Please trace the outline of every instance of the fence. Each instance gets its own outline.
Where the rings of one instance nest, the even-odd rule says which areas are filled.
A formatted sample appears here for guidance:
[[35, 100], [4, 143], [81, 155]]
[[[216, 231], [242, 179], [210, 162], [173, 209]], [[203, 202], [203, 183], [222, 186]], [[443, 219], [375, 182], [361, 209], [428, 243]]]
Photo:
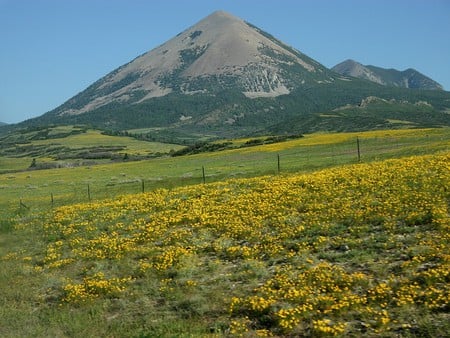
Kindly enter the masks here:
[[[90, 181], [72, 182], [68, 185], [49, 185], [31, 193], [23, 192], [21, 200], [11, 201], [20, 210], [24, 212], [32, 209], [53, 207], [81, 202], [91, 202], [115, 197], [119, 195], [141, 193], [160, 188], [172, 188], [181, 186], [213, 182], [231, 178], [248, 177], [263, 175], [273, 175], [294, 172], [308, 172], [326, 167], [391, 158], [401, 156], [428, 153], [440, 150], [435, 144], [427, 148], [426, 144], [422, 147], [418, 147], [417, 139], [412, 139], [389, 137], [376, 137], [372, 138], [355, 138], [339, 143], [314, 144], [305, 146], [287, 147], [282, 143], [260, 148], [252, 147], [224, 153], [218, 152], [210, 156], [199, 156], [195, 155], [173, 158], [170, 163], [156, 160], [145, 162], [148, 166], [148, 170], [142, 170], [139, 176], [128, 176], [124, 173], [124, 180], [100, 179]], [[156, 164], [169, 166], [163, 169], [165, 175], [151, 176]], [[443, 150], [448, 149], [444, 142]], [[95, 166], [90, 169], [95, 171]]]

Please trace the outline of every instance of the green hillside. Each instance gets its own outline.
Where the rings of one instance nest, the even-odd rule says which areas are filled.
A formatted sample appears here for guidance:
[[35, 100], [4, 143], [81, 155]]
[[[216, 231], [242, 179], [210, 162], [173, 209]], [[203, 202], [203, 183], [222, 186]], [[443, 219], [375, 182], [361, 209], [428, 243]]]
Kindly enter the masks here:
[[[450, 270], [448, 233], [449, 177], [448, 150], [440, 155], [416, 156], [370, 163], [348, 165], [306, 174], [273, 175], [177, 188], [156, 190], [143, 194], [132, 194], [112, 199], [69, 205], [35, 213], [25, 210], [16, 216], [0, 219], [0, 332], [3, 337], [85, 337], [118, 336], [149, 337], [227, 337], [231, 336], [392, 337], [446, 337], [449, 331]], [[310, 144], [326, 142], [327, 138], [317, 137]], [[67, 180], [73, 173], [60, 177]]]
[[0, 172], [30, 169], [46, 169], [62, 167], [71, 167], [92, 165], [117, 161], [127, 161], [147, 159], [161, 156], [180, 150], [183, 146], [174, 144], [145, 141], [130, 137], [106, 135], [98, 130], [89, 129], [83, 126], [56, 126], [46, 127], [31, 127], [12, 132], [0, 137]]
[[[298, 132], [305, 133], [323, 130], [332, 131], [350, 131], [393, 128], [397, 128], [401, 125], [392, 121], [405, 121], [401, 127], [425, 127], [450, 126], [450, 118], [446, 110], [450, 110], [450, 92], [417, 90], [384, 87], [365, 82], [337, 80], [334, 84], [317, 85], [316, 87], [299, 89], [289, 95], [284, 95], [274, 98], [264, 98], [248, 99], [241, 93], [231, 90], [219, 93], [214, 96], [198, 94], [189, 96], [174, 94], [148, 100], [136, 105], [122, 106], [116, 104], [103, 106], [91, 112], [72, 116], [56, 117], [50, 113], [24, 123], [20, 126], [39, 126], [53, 123], [66, 125], [86, 125], [105, 130], [126, 130], [140, 128], [152, 128], [151, 138], [158, 141], [178, 143], [203, 138], [211, 139], [287, 133]], [[373, 102], [363, 107], [356, 107], [372, 95], [388, 102]], [[349, 109], [340, 109], [348, 105], [354, 107]], [[336, 115], [340, 118], [324, 118]], [[186, 120], [180, 120], [180, 116], [185, 116]]]
[[[55, 160], [44, 154], [40, 157], [0, 157], [0, 187], [1, 191], [0, 210], [7, 215], [12, 212], [30, 210], [41, 210], [50, 207], [91, 200], [100, 200], [123, 194], [187, 185], [225, 180], [230, 178], [249, 177], [270, 174], [293, 172], [308, 172], [323, 168], [358, 162], [357, 143], [360, 147], [360, 158], [363, 162], [422, 154], [432, 154], [448, 151], [450, 147], [450, 128], [418, 129], [386, 130], [352, 133], [324, 133], [306, 134], [301, 138], [281, 140], [275, 143], [271, 137], [236, 139], [211, 143], [198, 154], [172, 157], [167, 155], [133, 162], [131, 152], [129, 160], [123, 160], [123, 154], [118, 160], [104, 159], [75, 159]], [[145, 145], [148, 151], [162, 148], [152, 148], [152, 143], [140, 142], [124, 137], [113, 138], [117, 144], [139, 146], [138, 151], [143, 154]], [[106, 137], [95, 131], [88, 131], [73, 137], [87, 137], [94, 135], [100, 140]], [[60, 166], [54, 169], [38, 170], [44, 163], [48, 168]], [[29, 168], [34, 158], [38, 168]], [[63, 163], [80, 163], [77, 165], [63, 165]], [[68, 138], [58, 140], [68, 142]], [[214, 144], [219, 144], [219, 150]], [[202, 167], [205, 175], [203, 179]]]

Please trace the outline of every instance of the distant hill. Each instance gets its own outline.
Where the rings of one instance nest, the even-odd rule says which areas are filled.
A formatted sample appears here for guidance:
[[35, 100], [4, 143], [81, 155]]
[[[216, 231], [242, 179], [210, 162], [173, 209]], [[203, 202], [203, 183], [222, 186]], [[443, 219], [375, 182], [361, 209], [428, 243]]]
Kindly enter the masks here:
[[[251, 24], [226, 12], [218, 10], [163, 44], [116, 69], [55, 109], [37, 118], [26, 121], [21, 126], [28, 127], [47, 125], [87, 125], [109, 131], [145, 129], [148, 137], [152, 139], [183, 143], [201, 139], [263, 135], [276, 131], [281, 134], [288, 132], [306, 132], [320, 128], [324, 130], [357, 130], [362, 125], [353, 121], [366, 119], [366, 107], [351, 111], [352, 118], [338, 120], [327, 118], [335, 113], [327, 113], [344, 106], [356, 106], [369, 97], [376, 97], [382, 100], [408, 103], [413, 121], [408, 121], [408, 113], [402, 111], [402, 121], [411, 122], [413, 126], [433, 126], [450, 125], [449, 115], [444, 112], [450, 108], [450, 93], [443, 91], [414, 91], [410, 89], [389, 87], [357, 78], [344, 76], [327, 68], [298, 50], [291, 47]], [[394, 127], [384, 104], [375, 106], [384, 112], [370, 124], [371, 128]], [[426, 112], [419, 106], [416, 102], [427, 102]], [[394, 109], [398, 104], [387, 104]], [[366, 130], [367, 124], [361, 123]]]
[[410, 68], [404, 71], [400, 71], [395, 69], [389, 69], [368, 65], [363, 65], [353, 60], [347, 60], [333, 67], [332, 70], [338, 73], [346, 76], [350, 76], [371, 81], [382, 85], [400, 87], [418, 89], [439, 90], [443, 90], [443, 88], [440, 84], [428, 77], [415, 70]]
[[0, 121], [0, 126], [8, 125], [6, 124], [8, 123], [1, 122]]

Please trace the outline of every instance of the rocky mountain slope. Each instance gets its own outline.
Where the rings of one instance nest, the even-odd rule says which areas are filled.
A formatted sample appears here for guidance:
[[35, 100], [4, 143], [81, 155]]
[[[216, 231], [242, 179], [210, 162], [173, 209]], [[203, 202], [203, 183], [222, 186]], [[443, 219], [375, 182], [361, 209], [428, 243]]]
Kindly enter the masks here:
[[[383, 117], [374, 117], [370, 124], [364, 109], [350, 110], [344, 119], [336, 119], [337, 113], [325, 114], [345, 105], [358, 105], [368, 97], [378, 97], [386, 101], [392, 109], [396, 109], [398, 102], [409, 102], [416, 115], [411, 122], [413, 126], [431, 126], [450, 125], [449, 116], [444, 110], [450, 109], [450, 93], [442, 91], [428, 91], [414, 92], [408, 89], [383, 86], [376, 83], [342, 75], [325, 67], [311, 58], [251, 24], [226, 12], [220, 11], [213, 13], [168, 41], [113, 71], [70, 99], [62, 105], [38, 118], [24, 122], [23, 127], [61, 124], [86, 125], [110, 131], [144, 129], [149, 139], [177, 142], [189, 142], [195, 139], [205, 139], [246, 136], [271, 133], [300, 133], [318, 130], [355, 130], [371, 128], [387, 128], [396, 126], [391, 120], [408, 120], [408, 114], [401, 109], [402, 115], [393, 119], [387, 114], [388, 108], [383, 107]], [[426, 111], [415, 102], [427, 102]], [[357, 120], [365, 123], [353, 123]]]
[[443, 90], [443, 86], [430, 78], [411, 68], [401, 71], [394, 69], [389, 69], [368, 65], [363, 65], [360, 63], [353, 60], [347, 60], [338, 64], [332, 68], [333, 71], [346, 76], [350, 76], [371, 81], [382, 85], [418, 89]]
[[107, 75], [57, 109], [54, 114], [61, 116], [85, 113], [112, 103], [121, 104], [140, 103], [152, 98], [166, 96], [172, 93], [187, 95], [200, 94], [211, 94], [230, 88], [237, 89], [248, 98], [265, 97], [273, 97], [288, 94], [300, 84], [305, 85], [315, 81], [333, 81], [337, 76], [315, 61], [238, 18], [218, 10], [162, 45], [138, 57], [134, 60]]

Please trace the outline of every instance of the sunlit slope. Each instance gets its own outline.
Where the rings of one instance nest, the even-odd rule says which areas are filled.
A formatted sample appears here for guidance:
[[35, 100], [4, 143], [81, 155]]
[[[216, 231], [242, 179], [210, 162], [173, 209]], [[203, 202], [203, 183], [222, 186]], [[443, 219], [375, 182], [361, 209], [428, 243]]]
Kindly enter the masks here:
[[[105, 164], [79, 167], [17, 172], [0, 175], [0, 215], [20, 208], [20, 200], [32, 210], [40, 210], [62, 205], [89, 200], [88, 191], [89, 186], [91, 200], [97, 201], [106, 198], [110, 198], [121, 194], [142, 192], [142, 181], [145, 191], [163, 187], [169, 188], [203, 182], [202, 167], [205, 171], [205, 179], [207, 183], [231, 178], [256, 176], [281, 173], [294, 172], [308, 172], [319, 169], [358, 162], [357, 144], [359, 139], [361, 161], [364, 162], [415, 155], [433, 154], [450, 151], [450, 128], [436, 129], [376, 131], [360, 133], [337, 133], [309, 134], [301, 138], [284, 142], [176, 157], [163, 157], [143, 161], [115, 162], [108, 160]], [[11, 165], [17, 160], [24, 165], [32, 162], [30, 157], [25, 163], [23, 158], [15, 159], [0, 157], [0, 164]], [[238, 147], [251, 140], [247, 139], [231, 140], [233, 147]], [[280, 160], [278, 168], [278, 155]]]
[[[55, 127], [45, 127], [25, 130], [21, 132], [12, 133], [0, 138], [0, 173], [20, 170], [65, 167], [71, 167], [83, 165], [92, 165], [102, 163], [110, 163], [111, 161], [147, 159], [153, 157], [160, 156], [184, 147], [180, 145], [167, 143], [143, 141], [131, 137], [107, 135], [100, 131], [76, 126], [59, 126]], [[35, 167], [29, 167], [34, 159]]]
[[[17, 232], [29, 232], [39, 244], [28, 250], [25, 246], [1, 258], [3, 262], [21, 264], [30, 278], [48, 278], [51, 282], [35, 288], [45, 305], [36, 305], [35, 315], [45, 317], [49, 307], [71, 314], [73, 326], [83, 319], [83, 312], [93, 308], [92, 319], [108, 318], [107, 323], [84, 330], [87, 335], [108, 334], [118, 335], [133, 332], [149, 336], [163, 332], [167, 335], [191, 333], [198, 336], [214, 333], [218, 335], [233, 334], [311, 336], [395, 336], [399, 335], [442, 336], [449, 330], [448, 314], [450, 297], [449, 214], [450, 158], [447, 154], [390, 160], [368, 164], [358, 164], [310, 173], [228, 180], [224, 182], [178, 188], [172, 190], [160, 189], [146, 194], [130, 195], [112, 200], [61, 207], [18, 226]], [[51, 326], [61, 325], [50, 320]]]

